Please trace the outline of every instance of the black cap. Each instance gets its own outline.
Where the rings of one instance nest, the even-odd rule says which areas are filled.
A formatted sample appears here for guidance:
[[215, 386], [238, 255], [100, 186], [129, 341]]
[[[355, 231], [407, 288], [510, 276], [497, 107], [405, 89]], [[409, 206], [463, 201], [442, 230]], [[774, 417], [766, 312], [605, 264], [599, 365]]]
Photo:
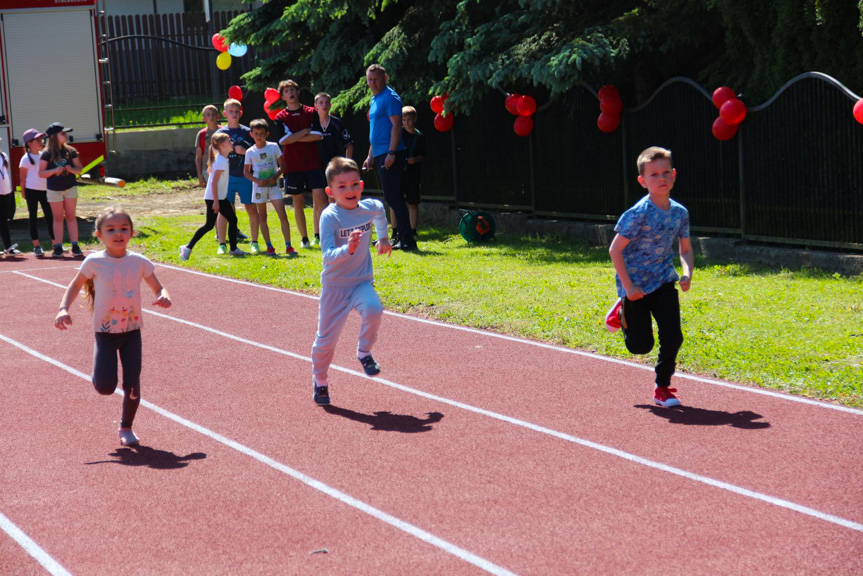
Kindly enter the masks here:
[[55, 123], [50, 124], [44, 133], [48, 136], [52, 136], [61, 132], [70, 132], [74, 129], [70, 128], [67, 128], [62, 124], [58, 122], [53, 122]]

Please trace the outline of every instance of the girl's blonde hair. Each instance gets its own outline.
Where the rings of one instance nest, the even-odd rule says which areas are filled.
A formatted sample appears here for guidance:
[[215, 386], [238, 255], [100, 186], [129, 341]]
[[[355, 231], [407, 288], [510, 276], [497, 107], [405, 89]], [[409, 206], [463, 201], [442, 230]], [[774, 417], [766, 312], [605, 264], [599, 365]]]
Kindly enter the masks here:
[[223, 142], [229, 139], [228, 133], [218, 132], [211, 137], [211, 143], [208, 154], [208, 167], [207, 172], [211, 174], [212, 165], [218, 152], [219, 148]]
[[[133, 221], [129, 213], [125, 210], [119, 207], [111, 206], [102, 211], [95, 220], [94, 231], [101, 231], [101, 227], [105, 220], [116, 215], [121, 215], [126, 217], [129, 223], [130, 228], [134, 233], [134, 226]], [[85, 301], [91, 313], [94, 311], [95, 297], [95, 286], [92, 278], [86, 280], [83, 288], [85, 295]]]
[[47, 137], [46, 146], [51, 162], [57, 164], [60, 159], [67, 158], [72, 152], [76, 152], [78, 151], [67, 143], [59, 144], [59, 133]]

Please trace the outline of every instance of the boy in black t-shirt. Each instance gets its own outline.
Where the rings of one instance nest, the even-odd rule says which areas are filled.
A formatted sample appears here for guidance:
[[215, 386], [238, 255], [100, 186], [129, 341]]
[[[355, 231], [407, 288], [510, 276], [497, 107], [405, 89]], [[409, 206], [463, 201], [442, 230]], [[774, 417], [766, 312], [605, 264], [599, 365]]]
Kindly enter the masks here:
[[[331, 96], [323, 91], [315, 95], [315, 109], [318, 116], [312, 120], [312, 130], [321, 132], [323, 136], [318, 143], [322, 166], [326, 168], [332, 158], [342, 156], [352, 159], [353, 151], [353, 142], [349, 132], [340, 118], [330, 115], [331, 101]], [[334, 199], [330, 197], [328, 202], [333, 203]]]
[[[420, 202], [421, 164], [426, 153], [424, 135], [416, 128], [417, 112], [413, 106], [405, 106], [402, 110], [402, 140], [407, 150], [407, 161], [402, 180], [402, 191], [408, 205], [410, 224], [414, 238], [417, 234], [418, 206]], [[395, 223], [395, 215], [391, 213], [392, 218]], [[394, 235], [396, 233], [394, 224]]]

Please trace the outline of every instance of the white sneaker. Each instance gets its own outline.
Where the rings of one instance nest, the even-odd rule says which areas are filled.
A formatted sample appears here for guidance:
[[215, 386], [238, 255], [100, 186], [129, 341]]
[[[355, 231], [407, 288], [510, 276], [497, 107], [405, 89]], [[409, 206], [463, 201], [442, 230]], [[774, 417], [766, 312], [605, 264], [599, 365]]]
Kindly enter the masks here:
[[189, 260], [190, 255], [191, 253], [191, 249], [186, 245], [184, 245], [179, 248], [179, 253], [181, 260], [185, 261]]
[[134, 446], [139, 444], [139, 439], [134, 433], [131, 428], [120, 428], [119, 431], [120, 444], [123, 446]]
[[233, 256], [244, 256], [248, 255], [248, 253], [238, 248], [232, 250], [230, 250], [229, 254]]

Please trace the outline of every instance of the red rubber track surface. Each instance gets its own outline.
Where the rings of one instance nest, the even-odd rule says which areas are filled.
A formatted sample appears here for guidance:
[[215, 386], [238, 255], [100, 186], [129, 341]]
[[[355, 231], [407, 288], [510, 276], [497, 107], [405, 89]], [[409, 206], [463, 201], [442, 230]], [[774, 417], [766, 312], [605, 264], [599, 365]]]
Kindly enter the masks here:
[[[156, 272], [176, 303], [172, 309], [145, 315], [142, 403], [134, 426], [143, 446], [120, 449], [116, 436], [121, 396], [100, 397], [84, 377], [91, 372], [93, 339], [90, 313], [73, 303], [73, 326], [64, 334], [51, 326], [63, 288], [75, 274], [75, 262], [23, 258], [0, 261], [0, 463], [0, 512], [70, 574], [471, 574], [493, 571], [523, 574], [863, 573], [863, 414], [723, 386], [700, 379], [675, 379], [685, 407], [669, 410], [652, 405], [652, 372], [631, 364], [390, 314], [385, 316], [374, 354], [384, 369], [379, 378], [365, 378], [355, 357], [357, 316], [345, 326], [329, 378], [333, 407], [322, 409], [312, 402], [310, 351], [316, 328], [317, 302], [314, 298], [159, 265]], [[5, 532], [0, 532], [0, 574], [46, 573], [34, 557]], [[336, 490], [440, 540], [438, 545], [331, 496]], [[206, 429], [203, 434], [148, 408], [147, 402]], [[293, 470], [325, 485], [323, 492], [283, 470]], [[243, 445], [239, 451], [206, 431]], [[459, 549], [488, 564], [464, 560]], [[249, 454], [271, 458], [281, 470]]]

